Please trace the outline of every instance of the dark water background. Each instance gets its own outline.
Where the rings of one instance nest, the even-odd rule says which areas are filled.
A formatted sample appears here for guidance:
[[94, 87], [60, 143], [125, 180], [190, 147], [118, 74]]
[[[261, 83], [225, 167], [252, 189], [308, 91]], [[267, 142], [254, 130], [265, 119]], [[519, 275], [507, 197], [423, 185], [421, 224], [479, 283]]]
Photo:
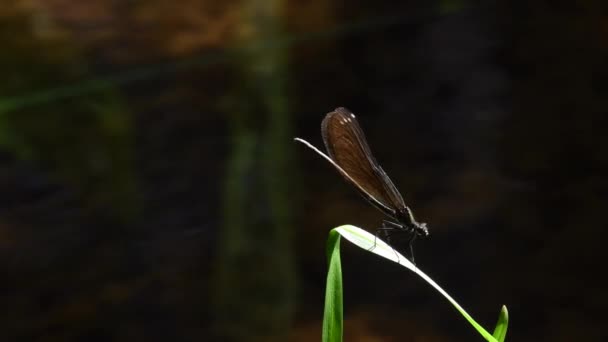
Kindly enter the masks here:
[[[608, 301], [605, 276], [608, 196], [608, 7], [605, 1], [302, 1], [254, 0], [230, 1], [16, 0], [0, 4], [0, 341], [318, 341], [320, 336], [325, 278], [325, 242], [329, 228], [348, 223], [373, 230], [380, 225], [382, 214], [365, 203], [324, 160], [291, 139], [298, 135], [321, 147], [320, 122], [326, 112], [343, 105], [356, 113], [374, 152], [420, 220], [429, 223], [431, 237], [416, 243], [416, 262], [490, 330], [503, 303], [508, 306], [511, 318], [507, 341], [605, 341], [604, 314]], [[407, 271], [346, 244], [344, 250], [346, 341], [482, 341], [442, 297]]]

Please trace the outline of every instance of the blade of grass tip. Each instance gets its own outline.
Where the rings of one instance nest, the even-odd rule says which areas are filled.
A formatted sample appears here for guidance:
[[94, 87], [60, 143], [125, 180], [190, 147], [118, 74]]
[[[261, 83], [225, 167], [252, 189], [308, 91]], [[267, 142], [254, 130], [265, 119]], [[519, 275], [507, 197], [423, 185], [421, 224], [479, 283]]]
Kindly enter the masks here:
[[343, 334], [343, 290], [340, 251], [340, 237], [342, 236], [333, 230], [329, 234], [326, 250], [328, 261], [328, 271], [326, 284], [325, 303], [323, 322], [322, 342], [341, 342]]
[[346, 239], [361, 248], [395, 262], [411, 270], [432, 286], [447, 299], [468, 322], [488, 341], [498, 342], [493, 336], [479, 324], [444, 290], [427, 275], [414, 265], [410, 261], [381, 239], [362, 229], [351, 225], [344, 225], [333, 229]]
[[507, 332], [509, 318], [508, 317], [508, 312], [507, 307], [503, 305], [499, 314], [498, 322], [497, 322], [493, 335], [499, 342], [503, 342], [505, 340]]

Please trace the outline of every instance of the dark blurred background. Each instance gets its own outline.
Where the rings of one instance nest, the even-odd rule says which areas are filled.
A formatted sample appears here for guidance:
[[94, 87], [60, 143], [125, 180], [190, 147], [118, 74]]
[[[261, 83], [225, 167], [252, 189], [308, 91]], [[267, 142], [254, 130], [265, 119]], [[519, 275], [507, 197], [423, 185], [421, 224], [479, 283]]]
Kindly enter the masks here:
[[[323, 159], [292, 139], [298, 135], [321, 147], [320, 124], [324, 114], [342, 105], [356, 113], [375, 154], [420, 220], [429, 224], [431, 236], [415, 245], [417, 264], [447, 290], [488, 329], [492, 329], [503, 303], [510, 309], [509, 341], [606, 341], [608, 334], [602, 326], [608, 301], [605, 278], [608, 194], [608, 5], [605, 0], [569, 1], [529, 1], [411, 0], [407, 1], [151, 0], [3, 0], [0, 9], [0, 341], [319, 341], [326, 271], [325, 243], [329, 229], [348, 222], [372, 231], [380, 225], [382, 214], [364, 202]], [[344, 243], [346, 341], [478, 341], [482, 340], [443, 298], [409, 271]]]

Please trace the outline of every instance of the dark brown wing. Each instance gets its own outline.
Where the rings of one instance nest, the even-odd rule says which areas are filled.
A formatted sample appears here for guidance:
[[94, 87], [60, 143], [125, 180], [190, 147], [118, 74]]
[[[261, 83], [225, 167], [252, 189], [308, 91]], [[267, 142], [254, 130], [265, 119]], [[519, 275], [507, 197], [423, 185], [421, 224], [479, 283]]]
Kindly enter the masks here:
[[349, 177], [343, 177], [355, 186], [371, 203], [390, 216], [394, 216], [397, 210], [406, 208], [403, 199], [390, 179], [378, 164], [373, 156], [354, 114], [344, 108], [339, 108], [327, 114], [322, 123], [322, 134], [327, 151], [331, 159], [345, 171]]

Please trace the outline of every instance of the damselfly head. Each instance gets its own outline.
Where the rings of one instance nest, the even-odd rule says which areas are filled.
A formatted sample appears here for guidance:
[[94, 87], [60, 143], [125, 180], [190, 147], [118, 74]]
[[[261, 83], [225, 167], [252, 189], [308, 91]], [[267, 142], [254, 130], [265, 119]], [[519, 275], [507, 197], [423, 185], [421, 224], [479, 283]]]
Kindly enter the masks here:
[[404, 229], [412, 232], [418, 236], [427, 237], [429, 233], [426, 223], [419, 222], [415, 219], [413, 214], [409, 207], [406, 206], [398, 209], [395, 214], [395, 218], [402, 224]]
[[428, 228], [426, 223], [417, 223], [416, 221], [416, 226], [415, 233], [420, 236], [427, 237], [429, 234]]

